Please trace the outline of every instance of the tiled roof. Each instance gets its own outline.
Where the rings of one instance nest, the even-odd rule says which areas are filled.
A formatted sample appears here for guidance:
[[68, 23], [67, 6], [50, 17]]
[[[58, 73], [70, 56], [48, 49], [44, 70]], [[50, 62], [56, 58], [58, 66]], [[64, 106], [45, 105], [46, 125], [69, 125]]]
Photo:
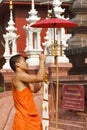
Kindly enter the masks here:
[[[48, 3], [52, 4], [53, 0], [34, 0], [34, 2], [36, 2], [44, 4], [48, 4]], [[32, 0], [11, 0], [14, 2], [32, 2]], [[66, 3], [72, 3], [74, 1], [72, 0], [61, 0], [61, 2]], [[4, 2], [9, 2], [9, 0], [4, 0]]]
[[[33, 0], [11, 0], [14, 1], [18, 1], [18, 2], [22, 1], [26, 1], [29, 2], [27, 1], [31, 2]], [[35, 2], [44, 2], [46, 0], [35, 0]], [[8, 1], [10, 0], [6, 0], [4, 1]], [[54, 0], [49, 0], [52, 1]]]
[[[34, 0], [34, 3], [42, 4], [45, 5], [43, 4], [47, 5], [48, 3], [51, 4], [52, 4], [53, 0]], [[15, 2], [20, 3], [22, 2], [23, 4], [24, 2], [27, 3], [29, 2], [30, 3], [33, 1], [31, 0], [12, 0], [15, 4]], [[10, 0], [4, 0], [4, 2], [9, 3]]]
[[[53, 2], [53, 0], [33, 0], [36, 2]], [[61, 2], [69, 2], [74, 0], [61, 0]], [[31, 0], [11, 0], [14, 1], [33, 1]], [[4, 1], [8, 1], [10, 0], [6, 0]]]

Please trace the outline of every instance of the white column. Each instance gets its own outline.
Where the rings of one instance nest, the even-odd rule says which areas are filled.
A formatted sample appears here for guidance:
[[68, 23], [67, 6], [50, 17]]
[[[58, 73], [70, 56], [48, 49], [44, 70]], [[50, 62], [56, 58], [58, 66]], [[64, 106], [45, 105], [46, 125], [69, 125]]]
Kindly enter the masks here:
[[32, 10], [34, 10], [34, 0], [32, 0]]
[[13, 40], [12, 51], [12, 55], [13, 55], [17, 54], [17, 48], [16, 43], [16, 39]]
[[33, 49], [33, 37], [32, 39], [33, 35], [33, 32], [30, 31], [29, 34], [29, 49]]
[[9, 50], [8, 41], [9, 40], [5, 39], [5, 51], [4, 56], [10, 55], [9, 54]]

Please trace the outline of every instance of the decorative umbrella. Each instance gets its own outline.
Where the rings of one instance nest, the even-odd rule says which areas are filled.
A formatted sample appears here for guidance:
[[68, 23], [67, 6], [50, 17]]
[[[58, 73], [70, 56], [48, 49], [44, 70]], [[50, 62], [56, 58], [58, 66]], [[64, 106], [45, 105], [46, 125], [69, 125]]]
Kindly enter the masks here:
[[77, 23], [67, 20], [60, 18], [55, 18], [57, 17], [53, 18], [43, 19], [36, 22], [35, 24], [31, 25], [31, 27], [42, 28], [63, 28], [61, 27], [66, 28], [76, 27], [77, 25]]
[[55, 17], [55, 14], [54, 17], [49, 18], [40, 20], [36, 22], [36, 23], [31, 25], [31, 27], [40, 28], [53, 28], [54, 30], [54, 47], [56, 43], [55, 38], [55, 28], [68, 28], [77, 27], [78, 24], [74, 22], [68, 20], [62, 19], [64, 18], [59, 18]]
[[[44, 19], [38, 21], [34, 24], [31, 25], [31, 27], [40, 28], [54, 28], [54, 48], [56, 43], [55, 38], [55, 28], [69, 28], [76, 27], [79, 25], [77, 23], [67, 20], [60, 18], [53, 17], [51, 18], [46, 19], [42, 20]], [[58, 87], [59, 83], [58, 72], [58, 60], [57, 62], [58, 58], [57, 57], [59, 56], [55, 55], [54, 57], [56, 61], [56, 74], [57, 78], [56, 76], [57, 80], [56, 93], [56, 130], [58, 130]]]

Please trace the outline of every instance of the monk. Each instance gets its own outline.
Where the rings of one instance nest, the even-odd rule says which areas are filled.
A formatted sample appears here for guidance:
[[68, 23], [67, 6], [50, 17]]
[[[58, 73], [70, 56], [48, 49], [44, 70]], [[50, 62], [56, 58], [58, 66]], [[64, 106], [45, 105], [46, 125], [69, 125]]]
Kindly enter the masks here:
[[[45, 57], [42, 53], [39, 58], [40, 60], [39, 70], [38, 70], [37, 74], [30, 74], [28, 73], [29, 69], [29, 67], [26, 61], [26, 58], [19, 54], [15, 55], [10, 58], [10, 65], [11, 69], [15, 72], [14, 76], [12, 78], [12, 90], [13, 94], [14, 104], [16, 111], [14, 118], [13, 125], [13, 130], [42, 130], [42, 127], [40, 118], [36, 107], [34, 101], [33, 97], [32, 92], [36, 92], [39, 91], [42, 85], [40, 84], [43, 82], [44, 74], [44, 65]], [[33, 82], [34, 83], [38, 84], [38, 88], [37, 85], [33, 87]]]

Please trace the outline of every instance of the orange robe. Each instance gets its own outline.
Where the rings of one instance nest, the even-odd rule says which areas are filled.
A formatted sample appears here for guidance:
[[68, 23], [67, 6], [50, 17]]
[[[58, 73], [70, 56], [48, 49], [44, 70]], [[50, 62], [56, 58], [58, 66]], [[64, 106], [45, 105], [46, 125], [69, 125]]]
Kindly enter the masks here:
[[40, 116], [39, 118], [38, 112], [35, 105], [32, 93], [31, 92], [27, 86], [24, 90], [20, 91], [15, 90], [14, 87], [12, 87], [14, 102], [15, 107], [16, 111], [16, 113], [14, 117], [13, 128], [13, 130], [42, 130]]

